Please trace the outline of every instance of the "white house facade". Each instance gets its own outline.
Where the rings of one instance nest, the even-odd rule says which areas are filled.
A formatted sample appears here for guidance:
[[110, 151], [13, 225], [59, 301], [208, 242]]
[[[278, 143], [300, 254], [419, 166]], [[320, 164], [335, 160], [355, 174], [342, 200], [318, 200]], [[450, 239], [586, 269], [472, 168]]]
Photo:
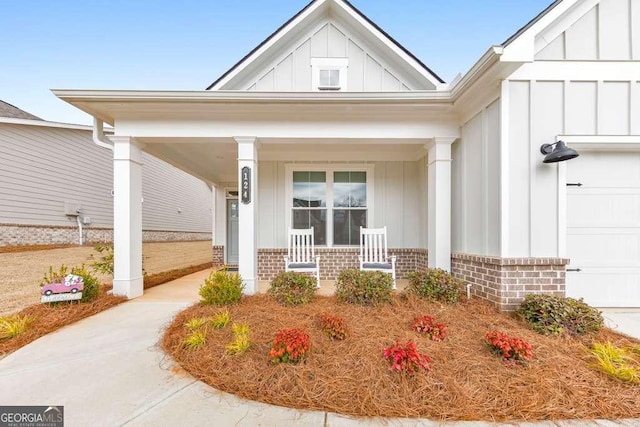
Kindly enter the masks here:
[[[250, 293], [257, 291], [258, 280], [268, 280], [284, 268], [287, 228], [314, 228], [322, 279], [334, 279], [342, 268], [357, 267], [359, 227], [387, 227], [391, 253], [397, 255], [399, 277], [425, 266], [447, 269], [471, 284], [471, 292], [507, 310], [515, 308], [528, 292], [553, 292], [581, 298], [596, 306], [640, 306], [640, 0], [558, 0], [502, 45], [491, 47], [465, 75], [448, 84], [345, 0], [314, 0], [203, 92], [54, 90], [55, 95], [113, 126], [115, 181], [116, 292], [135, 297], [142, 293], [140, 254], [140, 157], [146, 151], [214, 184], [214, 250], [217, 258], [237, 264]], [[581, 156], [563, 163], [544, 164], [540, 146], [563, 140]]]
[[[88, 126], [55, 123], [42, 120], [0, 101], [0, 246], [64, 244], [111, 242], [113, 238], [113, 154], [109, 149], [96, 145], [92, 140], [92, 128]], [[212, 193], [210, 185], [146, 153], [142, 158], [145, 170], [142, 180], [142, 219], [143, 237], [145, 241], [209, 240], [212, 235]]]

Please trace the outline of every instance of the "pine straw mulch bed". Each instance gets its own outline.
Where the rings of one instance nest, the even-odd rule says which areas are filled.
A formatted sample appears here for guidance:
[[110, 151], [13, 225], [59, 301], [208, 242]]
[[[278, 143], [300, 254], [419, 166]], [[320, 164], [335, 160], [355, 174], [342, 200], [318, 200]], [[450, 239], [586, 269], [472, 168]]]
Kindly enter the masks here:
[[[393, 304], [375, 308], [336, 303], [335, 297], [318, 297], [314, 303], [294, 308], [279, 307], [267, 294], [243, 298], [238, 305], [229, 308], [234, 322], [248, 323], [252, 348], [243, 356], [226, 355], [225, 345], [232, 341], [231, 326], [218, 330], [209, 327], [205, 346], [195, 351], [184, 349], [181, 344], [187, 332], [183, 324], [190, 318], [215, 315], [221, 308], [196, 305], [179, 314], [169, 326], [161, 343], [164, 351], [173, 356], [186, 371], [217, 389], [248, 399], [294, 408], [335, 412], [347, 415], [420, 418], [440, 420], [526, 421], [532, 420], [640, 418], [640, 387], [619, 382], [596, 370], [585, 346], [595, 341], [630, 342], [628, 338], [605, 329], [595, 336], [578, 340], [566, 336], [550, 337], [541, 336], [513, 317], [501, 314], [495, 308], [480, 300], [463, 301], [452, 307], [396, 296]], [[270, 363], [267, 356], [276, 333], [280, 328], [305, 328], [311, 337], [311, 352], [306, 362], [296, 365]], [[408, 376], [390, 371], [382, 355], [383, 348], [392, 345], [395, 339], [405, 342], [413, 338], [420, 352], [426, 352], [432, 359], [432, 371]], [[509, 367], [489, 351], [484, 341], [485, 333], [496, 330], [523, 338], [532, 344], [536, 358], [526, 367]], [[414, 316], [430, 313], [446, 324], [448, 335], [444, 342], [433, 342], [410, 330]], [[319, 330], [315, 318], [322, 313], [336, 313], [346, 320], [349, 336], [345, 341], [331, 341]]]
[[[94, 301], [87, 303], [79, 303], [75, 301], [57, 303], [52, 305], [40, 303], [29, 306], [14, 314], [21, 317], [28, 317], [33, 320], [29, 324], [25, 332], [13, 338], [0, 340], [0, 359], [43, 336], [66, 326], [115, 306], [128, 300], [122, 296], [114, 296], [107, 293], [111, 288], [102, 284], [99, 297]], [[147, 276], [144, 279], [144, 289], [148, 289], [205, 269], [211, 268], [212, 262], [199, 265], [183, 268]]]
[[15, 314], [21, 317], [26, 316], [33, 320], [28, 324], [26, 331], [13, 338], [9, 339], [0, 340], [0, 358], [4, 357], [11, 353], [45, 335], [83, 319], [91, 316], [126, 301], [126, 297], [108, 295], [106, 287], [102, 285], [100, 294], [94, 301], [85, 303], [80, 303], [76, 301], [62, 302], [54, 304], [45, 304], [43, 303], [31, 305]]

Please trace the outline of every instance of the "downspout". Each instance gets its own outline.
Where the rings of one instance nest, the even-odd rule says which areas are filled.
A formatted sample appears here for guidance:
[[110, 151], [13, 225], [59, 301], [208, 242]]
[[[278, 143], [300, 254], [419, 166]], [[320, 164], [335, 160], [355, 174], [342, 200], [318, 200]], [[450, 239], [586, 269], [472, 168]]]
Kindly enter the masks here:
[[82, 246], [83, 244], [83, 235], [82, 220], [80, 215], [76, 216], [76, 217], [79, 230], [79, 245]]
[[104, 126], [104, 122], [94, 117], [93, 133], [92, 134], [93, 142], [99, 146], [113, 151], [113, 144], [105, 137], [103, 128]]

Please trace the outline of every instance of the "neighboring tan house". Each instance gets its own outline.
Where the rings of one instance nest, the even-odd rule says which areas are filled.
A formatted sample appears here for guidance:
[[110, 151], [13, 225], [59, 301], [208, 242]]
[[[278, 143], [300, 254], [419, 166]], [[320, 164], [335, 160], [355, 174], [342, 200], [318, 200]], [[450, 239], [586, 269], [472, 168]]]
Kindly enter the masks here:
[[[94, 243], [113, 241], [113, 164], [111, 151], [92, 143], [92, 127], [48, 122], [4, 102], [0, 101], [0, 246], [15, 245]], [[210, 185], [146, 153], [142, 160], [145, 166], [142, 182], [142, 214], [143, 240], [148, 241], [191, 240], [210, 240], [212, 227], [212, 193]]]
[[[239, 234], [239, 269], [251, 294], [259, 282], [283, 270], [287, 228], [315, 226], [323, 279], [334, 279], [341, 268], [357, 267], [358, 226], [387, 227], [391, 251], [398, 255], [399, 276], [425, 265], [447, 269], [471, 283], [472, 292], [509, 311], [531, 292], [554, 292], [582, 298], [596, 306], [640, 306], [640, 0], [557, 0], [503, 44], [491, 47], [465, 75], [448, 84], [345, 0], [314, 0], [204, 91], [54, 90], [55, 95], [114, 127], [115, 165], [124, 174], [116, 182], [116, 204], [122, 211], [116, 218], [116, 292], [136, 298], [142, 291], [139, 243], [140, 181], [139, 155], [147, 151], [215, 184], [215, 243], [216, 256], [234, 257]], [[565, 162], [546, 164], [540, 146], [563, 140], [581, 156]], [[237, 203], [237, 188], [246, 167], [247, 203]], [[336, 196], [347, 191], [353, 196], [348, 204]]]

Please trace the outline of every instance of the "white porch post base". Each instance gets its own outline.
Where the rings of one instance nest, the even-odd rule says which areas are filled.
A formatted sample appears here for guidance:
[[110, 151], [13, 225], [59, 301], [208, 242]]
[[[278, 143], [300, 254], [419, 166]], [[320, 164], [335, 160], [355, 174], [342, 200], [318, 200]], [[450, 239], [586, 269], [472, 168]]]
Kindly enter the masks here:
[[142, 254], [142, 152], [140, 148], [130, 137], [113, 136], [109, 138], [114, 142], [114, 270], [113, 291], [114, 295], [123, 295], [131, 299], [143, 295]]
[[439, 268], [447, 271], [451, 271], [451, 144], [458, 138], [434, 138], [433, 143], [427, 146], [428, 150], [428, 265], [432, 268]]
[[[235, 137], [238, 144], [238, 177], [239, 199], [238, 221], [239, 225], [239, 255], [238, 270], [245, 284], [244, 293], [250, 295], [257, 293], [258, 287], [257, 245], [258, 179], [258, 142], [256, 137]], [[243, 188], [243, 170], [246, 166], [250, 171], [249, 188]], [[251, 199], [248, 203], [244, 200], [247, 196]]]

